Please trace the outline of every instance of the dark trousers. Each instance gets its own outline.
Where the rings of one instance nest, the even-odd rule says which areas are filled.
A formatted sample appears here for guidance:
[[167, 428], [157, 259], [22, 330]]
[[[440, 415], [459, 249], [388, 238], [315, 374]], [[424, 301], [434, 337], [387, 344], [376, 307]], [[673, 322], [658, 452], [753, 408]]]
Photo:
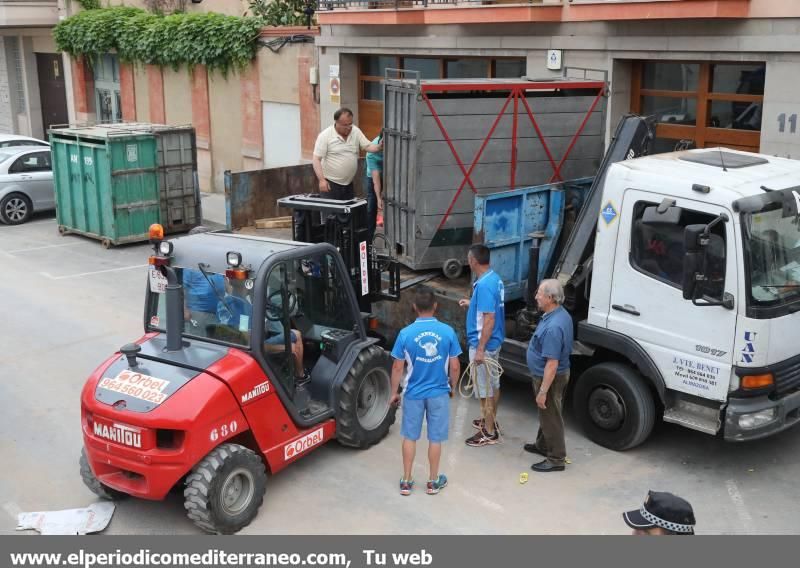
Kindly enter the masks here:
[[[535, 444], [537, 448], [547, 455], [547, 461], [554, 465], [564, 465], [566, 457], [565, 432], [562, 411], [563, 398], [569, 378], [569, 370], [556, 376], [547, 393], [545, 405], [545, 409], [539, 408], [539, 428]], [[538, 394], [544, 378], [533, 376], [533, 383], [534, 398]]]
[[368, 221], [368, 238], [369, 242], [372, 242], [376, 229], [377, 223], [377, 215], [378, 211], [377, 198], [375, 194], [374, 182], [372, 178], [366, 178], [366, 188], [367, 211]]
[[352, 180], [348, 185], [343, 185], [335, 183], [327, 179], [330, 190], [327, 194], [321, 194], [328, 199], [341, 200], [348, 200], [354, 198], [354, 189]]

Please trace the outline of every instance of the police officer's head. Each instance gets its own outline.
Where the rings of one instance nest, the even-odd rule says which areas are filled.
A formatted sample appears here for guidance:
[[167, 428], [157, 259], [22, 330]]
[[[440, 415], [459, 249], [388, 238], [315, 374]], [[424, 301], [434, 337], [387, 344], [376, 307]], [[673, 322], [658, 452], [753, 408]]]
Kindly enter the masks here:
[[431, 289], [425, 286], [421, 286], [416, 291], [413, 302], [414, 308], [417, 314], [421, 316], [429, 316], [435, 313], [437, 306], [433, 292]]
[[676, 535], [694, 535], [695, 518], [692, 507], [686, 500], [671, 493], [663, 492], [649, 491], [645, 502], [639, 509], [623, 513], [623, 518], [626, 524], [633, 530], [631, 534], [640, 536], [649, 535], [653, 536]]

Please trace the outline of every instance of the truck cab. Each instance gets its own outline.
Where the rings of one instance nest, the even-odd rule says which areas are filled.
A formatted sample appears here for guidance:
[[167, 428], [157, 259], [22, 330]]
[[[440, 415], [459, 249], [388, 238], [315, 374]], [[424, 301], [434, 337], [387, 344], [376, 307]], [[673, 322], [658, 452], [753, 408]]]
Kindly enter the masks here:
[[660, 410], [664, 420], [734, 441], [752, 440], [777, 433], [800, 421], [800, 342], [794, 339], [800, 324], [800, 161], [714, 148], [655, 155], [614, 163], [606, 172], [596, 229], [587, 314], [577, 325], [577, 340], [592, 354], [590, 366], [576, 381], [573, 397], [576, 413], [590, 438], [615, 450], [633, 447], [646, 439]]

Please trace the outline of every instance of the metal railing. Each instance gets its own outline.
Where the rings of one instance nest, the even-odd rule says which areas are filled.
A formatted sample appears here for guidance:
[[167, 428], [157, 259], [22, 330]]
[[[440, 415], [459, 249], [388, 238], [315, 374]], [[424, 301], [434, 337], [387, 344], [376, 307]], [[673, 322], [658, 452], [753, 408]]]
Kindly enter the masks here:
[[382, 9], [423, 8], [441, 6], [466, 6], [507, 4], [530, 5], [550, 5], [559, 6], [564, 4], [567, 0], [317, 0], [317, 10], [322, 12], [340, 9], [353, 9], [357, 10]]
[[623, 4], [635, 2], [656, 2], [677, 3], [685, 0], [316, 0], [318, 11], [327, 11], [341, 9], [353, 9], [357, 10], [380, 9], [420, 8], [444, 6], [507, 5], [511, 4], [518, 5], [553, 6], [599, 4]]

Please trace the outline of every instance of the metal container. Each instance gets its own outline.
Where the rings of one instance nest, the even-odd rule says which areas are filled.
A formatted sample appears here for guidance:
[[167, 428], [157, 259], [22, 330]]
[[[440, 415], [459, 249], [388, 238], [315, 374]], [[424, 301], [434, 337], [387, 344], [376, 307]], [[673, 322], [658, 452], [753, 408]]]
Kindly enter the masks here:
[[473, 242], [473, 198], [519, 187], [532, 186], [593, 175], [602, 159], [604, 142], [605, 82], [582, 80], [527, 81], [523, 80], [421, 80], [389, 76], [397, 70], [388, 70], [384, 86], [384, 167], [386, 236], [398, 261], [412, 269], [442, 268], [448, 276], [456, 276], [465, 262], [467, 249]]
[[59, 229], [62, 234], [72, 232], [100, 239], [104, 246], [147, 240], [149, 225], [160, 222], [167, 233], [187, 230], [199, 224], [202, 219], [198, 184], [194, 128], [134, 123], [122, 123], [78, 127], [56, 128], [49, 131], [51, 147]]
[[491, 267], [504, 281], [505, 301], [525, 298], [530, 268], [530, 252], [533, 247], [538, 249], [536, 257], [538, 261], [535, 280], [536, 284], [551, 274], [564, 242], [568, 237], [588, 194], [593, 178], [582, 178], [570, 181], [505, 191], [475, 198], [474, 231], [477, 240], [484, 243], [491, 250]]

